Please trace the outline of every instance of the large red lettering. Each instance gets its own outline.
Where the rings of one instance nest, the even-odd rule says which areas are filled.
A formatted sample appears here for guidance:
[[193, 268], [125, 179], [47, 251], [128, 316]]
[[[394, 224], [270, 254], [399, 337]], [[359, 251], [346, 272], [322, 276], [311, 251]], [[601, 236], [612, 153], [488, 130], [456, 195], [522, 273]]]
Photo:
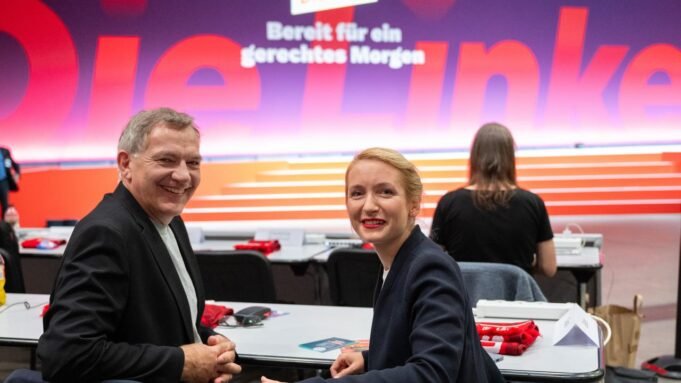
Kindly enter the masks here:
[[61, 19], [43, 3], [33, 0], [7, 1], [0, 3], [0, 32], [5, 32], [18, 41], [25, 51], [29, 66], [29, 80], [23, 99], [16, 109], [7, 117], [0, 119], [2, 130], [3, 140], [18, 144], [23, 143], [25, 147], [38, 146], [51, 147], [56, 131], [61, 127], [70, 111], [76, 93], [78, 68], [76, 52], [71, 36]]
[[[169, 49], [158, 61], [149, 78], [145, 101], [146, 107], [168, 106], [185, 110], [254, 110], [259, 106], [261, 91], [260, 78], [257, 68], [243, 68], [240, 64], [241, 46], [228, 38], [212, 35], [199, 35], [182, 40]], [[198, 69], [212, 68], [222, 76], [225, 85], [187, 85], [189, 79]]]
[[553, 128], [570, 128], [575, 122], [579, 127], [581, 122], [588, 122], [587, 128], [593, 128], [594, 123], [600, 127], [607, 126], [609, 122], [608, 113], [603, 100], [603, 92], [628, 51], [628, 46], [600, 46], [580, 76], [580, 70], [582, 63], [588, 13], [588, 9], [564, 7], [560, 12], [552, 65], [545, 118], [546, 123]]
[[520, 42], [508, 40], [499, 42], [486, 51], [483, 43], [461, 43], [459, 60], [456, 72], [452, 106], [452, 124], [462, 126], [469, 129], [474, 129], [481, 121], [483, 108], [488, 81], [495, 75], [501, 75], [507, 80], [507, 98], [504, 122], [517, 129], [531, 126], [535, 115], [537, 103], [539, 84], [539, 68], [537, 60], [533, 52], [526, 46]]
[[[338, 119], [340, 113], [345, 83], [347, 64], [307, 64], [301, 115], [304, 128], [316, 131], [330, 122]], [[354, 14], [354, 7], [349, 7], [340, 9], [315, 13], [315, 22], [329, 23], [334, 30], [339, 22], [352, 22]], [[326, 49], [347, 49], [350, 44], [346, 41], [335, 40], [328, 42], [313, 41], [312, 46], [320, 46]]]
[[91, 102], [86, 142], [105, 145], [115, 142], [131, 112], [140, 41], [139, 37], [100, 37], [95, 58], [95, 65], [92, 83]]
[[415, 128], [420, 131], [432, 129], [438, 125], [438, 115], [441, 105], [443, 82], [446, 66], [448, 47], [448, 43], [444, 42], [416, 42], [415, 49], [424, 51], [427, 58], [425, 65], [416, 65], [412, 67], [411, 77], [407, 102], [406, 125], [408, 127]]
[[[632, 128], [649, 127], [653, 125], [677, 129], [681, 123], [681, 50], [673, 45], [665, 44], [655, 44], [644, 49], [633, 58], [625, 70], [621, 83], [619, 98], [619, 109], [624, 125]], [[666, 75], [668, 79], [667, 83], [650, 84], [650, 78], [658, 72]], [[652, 107], [660, 108], [657, 113], [646, 110]]]
[[[370, 114], [366, 113], [361, 114], [341, 113], [346, 81], [347, 64], [308, 64], [307, 68], [301, 112], [301, 125], [308, 135], [316, 135], [325, 139], [332, 139], [332, 135], [340, 136], [347, 138], [354, 133], [365, 134], [369, 128], [374, 133], [380, 129], [385, 130], [392, 129], [393, 120], [391, 116], [382, 115], [377, 113]], [[354, 7], [349, 7], [316, 13], [314, 21], [328, 24], [335, 30], [338, 23], [343, 22], [349, 23], [353, 21], [354, 13]], [[334, 40], [327, 42], [314, 41], [312, 47], [320, 46], [326, 49], [348, 49], [349, 43], [345, 41]]]

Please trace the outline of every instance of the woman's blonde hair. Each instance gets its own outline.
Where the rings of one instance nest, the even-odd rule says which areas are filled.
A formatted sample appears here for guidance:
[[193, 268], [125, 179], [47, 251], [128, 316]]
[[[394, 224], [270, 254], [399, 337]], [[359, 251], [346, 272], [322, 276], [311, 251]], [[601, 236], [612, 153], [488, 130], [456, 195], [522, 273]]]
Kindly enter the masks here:
[[515, 146], [513, 137], [509, 129], [498, 123], [486, 123], [476, 133], [471, 149], [469, 165], [469, 185], [474, 185], [473, 198], [475, 205], [482, 209], [491, 210], [499, 206], [507, 206], [516, 185]]
[[420, 201], [423, 193], [423, 187], [421, 179], [415, 166], [400, 153], [392, 149], [377, 147], [372, 147], [364, 150], [355, 155], [353, 159], [348, 166], [345, 175], [345, 191], [346, 197], [348, 190], [348, 175], [353, 166], [359, 161], [364, 160], [374, 160], [382, 162], [398, 170], [401, 175], [401, 179], [406, 195], [408, 201]]

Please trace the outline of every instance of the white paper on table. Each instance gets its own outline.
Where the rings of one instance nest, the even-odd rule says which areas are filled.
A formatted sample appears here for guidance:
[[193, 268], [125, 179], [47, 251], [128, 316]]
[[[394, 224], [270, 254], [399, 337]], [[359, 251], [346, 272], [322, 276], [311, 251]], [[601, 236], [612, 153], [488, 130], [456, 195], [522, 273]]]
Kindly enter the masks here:
[[285, 246], [303, 246], [305, 235], [305, 231], [302, 229], [271, 229], [267, 230], [260, 230], [256, 231], [254, 240], [278, 240], [282, 247]]

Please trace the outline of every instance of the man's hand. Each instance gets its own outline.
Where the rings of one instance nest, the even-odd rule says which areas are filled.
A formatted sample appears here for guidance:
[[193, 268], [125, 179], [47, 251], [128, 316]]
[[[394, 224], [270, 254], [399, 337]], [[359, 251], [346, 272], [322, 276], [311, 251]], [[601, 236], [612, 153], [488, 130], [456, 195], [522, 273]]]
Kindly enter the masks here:
[[182, 381], [189, 382], [199, 382], [204, 383], [209, 381], [222, 382], [228, 382], [232, 377], [232, 375], [241, 371], [241, 367], [234, 363], [235, 353], [235, 345], [225, 337], [217, 336], [211, 336], [208, 341], [208, 345], [200, 344], [190, 344], [181, 346], [185, 356], [185, 361], [182, 373]]
[[364, 358], [361, 352], [344, 352], [339, 355], [330, 368], [331, 376], [334, 378], [339, 378], [347, 375], [358, 374], [362, 373], [364, 370]]
[[222, 354], [218, 355], [217, 362], [217, 367], [219, 375], [214, 381], [214, 383], [225, 383], [232, 379], [233, 375], [241, 372], [241, 368], [238, 364], [234, 363], [236, 357], [235, 344], [226, 337], [219, 335], [213, 335], [208, 338], [207, 343], [210, 346], [226, 345], [226, 350], [222, 352]]

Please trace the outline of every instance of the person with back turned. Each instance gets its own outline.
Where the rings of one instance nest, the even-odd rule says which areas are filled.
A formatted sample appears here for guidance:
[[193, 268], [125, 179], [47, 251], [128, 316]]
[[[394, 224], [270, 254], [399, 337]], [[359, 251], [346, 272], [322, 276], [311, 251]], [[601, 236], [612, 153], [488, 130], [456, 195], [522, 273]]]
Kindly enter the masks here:
[[487, 123], [479, 129], [474, 139], [470, 155], [468, 185], [445, 194], [438, 203], [433, 217], [430, 236], [458, 261], [507, 263], [521, 267], [529, 273], [538, 273], [551, 277], [557, 272], [557, 263], [549, 217], [543, 200], [535, 194], [519, 187], [516, 182], [515, 145], [511, 132], [503, 125], [496, 123]]
[[200, 136], [191, 116], [166, 108], [139, 112], [130, 120], [119, 139], [117, 160], [120, 182], [113, 193], [105, 195], [96, 208], [77, 224], [69, 241], [50, 299], [50, 306], [44, 318], [44, 331], [37, 348], [44, 379], [52, 381], [95, 381], [121, 379], [151, 382], [226, 382], [242, 369], [235, 362], [235, 345], [228, 339], [201, 325], [200, 320], [204, 307], [204, 294], [198, 266], [184, 224], [179, 215], [199, 184], [201, 157], [199, 152]]

